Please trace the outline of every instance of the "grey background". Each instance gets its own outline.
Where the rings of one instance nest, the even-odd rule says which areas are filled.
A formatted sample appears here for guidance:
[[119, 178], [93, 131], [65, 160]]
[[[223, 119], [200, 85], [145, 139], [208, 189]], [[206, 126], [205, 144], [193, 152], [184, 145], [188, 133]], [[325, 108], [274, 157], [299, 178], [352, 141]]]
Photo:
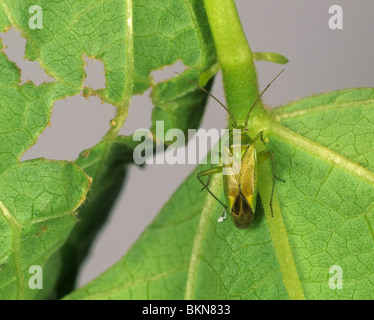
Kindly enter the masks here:
[[[246, 35], [253, 51], [274, 51], [284, 55], [291, 61], [285, 66], [286, 70], [282, 75], [264, 96], [264, 103], [274, 107], [298, 98], [327, 91], [353, 87], [374, 87], [374, 66], [373, 23], [374, 2], [370, 0], [347, 0], [343, 1], [313, 0], [237, 0], [236, 2]], [[193, 169], [192, 165], [166, 165], [149, 165], [143, 170], [134, 167], [130, 169], [127, 182], [117, 203], [111, 217], [96, 240], [93, 250], [80, 275], [79, 285], [83, 285], [103, 272], [124, 255], [179, 185]], [[36, 145], [26, 152], [22, 159], [41, 157], [74, 160], [82, 150], [90, 147], [97, 143], [109, 128], [109, 122], [114, 114], [114, 108], [93, 97], [86, 99], [80, 96], [76, 96], [57, 102], [54, 107], [51, 124], [41, 136]], [[37, 62], [23, 61], [25, 41], [14, 29], [0, 36], [8, 47], [5, 51], [11, 60], [15, 62], [22, 71], [22, 81], [33, 80], [36, 84], [54, 80], [47, 77]], [[136, 96], [132, 99], [129, 116], [120, 134], [129, 134], [140, 128], [148, 128], [150, 124], [152, 106], [148, 92], [140, 96]], [[206, 129], [215, 128], [220, 129], [226, 127], [226, 113], [214, 101], [210, 99], [202, 126]], [[87, 60], [87, 77], [85, 85], [96, 89], [105, 87], [102, 62]], [[256, 62], [261, 89], [284, 67], [265, 62]], [[343, 7], [344, 26], [343, 30], [330, 30], [328, 26], [329, 15], [328, 8], [335, 3]], [[182, 71], [184, 65], [178, 64], [154, 73], [155, 79], [164, 79], [174, 75], [174, 70]], [[213, 94], [225, 101], [220, 74], [216, 79], [213, 89]]]

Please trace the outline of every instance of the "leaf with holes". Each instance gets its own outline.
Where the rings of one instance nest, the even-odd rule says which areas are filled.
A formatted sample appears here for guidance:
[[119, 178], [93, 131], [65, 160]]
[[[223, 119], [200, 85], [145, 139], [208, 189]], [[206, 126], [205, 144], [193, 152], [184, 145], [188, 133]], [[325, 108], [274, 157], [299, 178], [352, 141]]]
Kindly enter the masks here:
[[[0, 124], [0, 174], [18, 167], [21, 155], [35, 143], [50, 121], [52, 107], [55, 101], [81, 93], [85, 96], [97, 95], [104, 101], [116, 107], [117, 112], [103, 141], [82, 153], [76, 162], [93, 178], [93, 188], [90, 192], [88, 201], [80, 210], [79, 221], [62, 249], [51, 257], [45, 267], [50, 283], [58, 282], [56, 287], [45, 288], [42, 294], [34, 294], [39, 297], [56, 297], [69, 291], [74, 282], [78, 268], [87, 253], [95, 233], [104, 222], [124, 181], [126, 166], [132, 159], [133, 144], [130, 137], [117, 137], [118, 132], [126, 119], [131, 98], [134, 94], [141, 94], [151, 87], [155, 107], [152, 118], [154, 124], [158, 120], [164, 121], [166, 130], [176, 128], [185, 130], [199, 127], [207, 96], [194, 86], [185, 86], [178, 77], [157, 84], [152, 77], [151, 72], [180, 61], [186, 66], [188, 76], [197, 80], [200, 74], [216, 62], [216, 55], [203, 4], [198, 0], [188, 1], [178, 0], [160, 1], [126, 0], [90, 1], [10, 0], [0, 0], [0, 32], [5, 32], [13, 26], [26, 40], [25, 59], [37, 60], [46, 73], [55, 80], [38, 86], [31, 82], [21, 84], [18, 67], [9, 60], [4, 51], [0, 51]], [[83, 56], [93, 57], [103, 62], [105, 70], [105, 88], [98, 90], [83, 87], [85, 76]], [[33, 14], [29, 9], [38, 5], [42, 11], [42, 28], [33, 29], [28, 25]], [[67, 238], [68, 231], [60, 234], [59, 245]], [[67, 180], [67, 186], [75, 186], [76, 181]], [[11, 273], [3, 273], [9, 280], [13, 279]], [[86, 186], [86, 181], [82, 179], [82, 191]], [[72, 191], [67, 187], [67, 195]], [[22, 291], [17, 295], [22, 298]], [[7, 232], [4, 239], [10, 236]], [[8, 298], [15, 297], [10, 293]]]
[[54, 278], [46, 278], [44, 285], [46, 290], [29, 290], [28, 279], [32, 276], [28, 272], [31, 265], [38, 265], [44, 268], [44, 274], [48, 275], [57, 265], [46, 264], [52, 254], [61, 246], [68, 236], [76, 220], [72, 214], [84, 200], [88, 189], [89, 179], [84, 172], [75, 165], [62, 161], [35, 160], [20, 163], [19, 158], [29, 147], [35, 143], [38, 137], [48, 124], [53, 103], [59, 96], [54, 90], [54, 84], [48, 83], [37, 86], [31, 83], [20, 85], [20, 73], [16, 66], [8, 60], [4, 53], [0, 51], [0, 64], [1, 68], [0, 79], [0, 138], [1, 142], [0, 151], [0, 235], [1, 239], [0, 252], [0, 297], [4, 299], [27, 298], [45, 298], [48, 294], [48, 289], [54, 285]]

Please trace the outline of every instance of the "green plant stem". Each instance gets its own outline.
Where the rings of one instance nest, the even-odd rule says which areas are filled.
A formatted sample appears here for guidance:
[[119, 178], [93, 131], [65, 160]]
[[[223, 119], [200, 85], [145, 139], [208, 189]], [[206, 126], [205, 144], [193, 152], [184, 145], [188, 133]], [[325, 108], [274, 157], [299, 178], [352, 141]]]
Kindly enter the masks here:
[[[239, 126], [244, 124], [248, 111], [259, 96], [259, 91], [254, 63], [254, 56], [248, 44], [241, 25], [234, 1], [230, 0], [204, 0], [205, 6], [217, 53], [219, 63], [222, 69], [225, 94], [228, 108], [234, 115]], [[278, 200], [276, 194], [273, 199], [274, 219], [270, 211], [270, 206], [263, 207], [273, 241], [277, 244], [275, 248], [284, 279], [284, 283], [288, 292], [290, 299], [305, 299], [303, 291], [293, 259]], [[265, 137], [269, 131], [270, 119], [260, 99], [252, 111], [248, 126], [253, 135], [264, 130]], [[270, 203], [271, 191], [272, 171], [269, 163], [264, 163], [259, 169], [259, 174], [263, 179], [259, 180], [258, 188], [263, 203]], [[266, 149], [262, 145], [258, 144], [257, 152]]]
[[121, 129], [125, 122], [127, 118], [128, 114], [128, 109], [130, 102], [131, 98], [131, 94], [130, 97], [125, 98], [125, 101], [118, 107], [117, 108], [117, 112], [115, 117], [111, 122], [111, 127], [109, 131], [106, 134], [103, 139], [107, 141], [111, 144], [114, 142], [118, 135], [120, 129]]
[[[204, 2], [218, 57], [218, 60], [222, 69], [225, 94], [228, 108], [234, 115], [239, 125], [244, 123], [247, 114], [251, 106], [259, 95], [257, 76], [253, 60], [253, 54], [249, 46], [242, 28], [235, 4], [233, 0], [204, 0]], [[252, 116], [255, 116], [264, 111], [261, 100], [252, 111]]]

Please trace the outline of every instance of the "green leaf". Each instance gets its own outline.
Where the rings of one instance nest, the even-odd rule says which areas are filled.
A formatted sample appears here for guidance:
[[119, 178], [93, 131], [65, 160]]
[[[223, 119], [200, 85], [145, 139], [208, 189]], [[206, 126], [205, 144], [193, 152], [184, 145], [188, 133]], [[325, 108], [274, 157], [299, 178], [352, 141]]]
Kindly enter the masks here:
[[[47, 294], [48, 290], [31, 290], [28, 282], [32, 275], [29, 272], [29, 268], [34, 265], [44, 267], [47, 260], [64, 242], [76, 221], [74, 212], [84, 200], [89, 186], [89, 179], [81, 169], [70, 163], [62, 161], [51, 161], [39, 159], [24, 162], [0, 175], [0, 224], [1, 228], [0, 261], [0, 299], [19, 299], [42, 298]], [[53, 280], [45, 276], [43, 286], [47, 289], [54, 285]]]
[[374, 145], [373, 102], [374, 97], [373, 89], [369, 88], [361, 89], [349, 89], [328, 93], [294, 102], [282, 108], [275, 109], [273, 113], [282, 124], [303, 136], [316, 142], [336, 152], [370, 170], [374, 172]]
[[[285, 299], [372, 299], [374, 290], [374, 241], [373, 237], [374, 213], [373, 133], [374, 129], [374, 89], [353, 89], [319, 95], [295, 102], [271, 112], [272, 116], [252, 118], [249, 127], [253, 129], [252, 135], [261, 129], [266, 131], [267, 148], [275, 151], [277, 176], [287, 182], [276, 182], [274, 201], [274, 218], [271, 217], [269, 202], [272, 182], [270, 164], [260, 164], [259, 169], [259, 188], [258, 209], [253, 223], [249, 229], [239, 231], [230, 220], [220, 224], [216, 220], [221, 214], [222, 207], [206, 192], [200, 192], [201, 186], [196, 178], [196, 172], [203, 170], [205, 166], [200, 166], [180, 187], [124, 258], [98, 278], [69, 296], [68, 299]], [[332, 275], [329, 271], [331, 266], [340, 266], [342, 270], [343, 289], [331, 289], [328, 284]], [[214, 175], [209, 188], [223, 199], [222, 175]], [[260, 150], [264, 147], [259, 144], [256, 149]]]
[[68, 298], [79, 299], [83, 298], [90, 299], [105, 299], [110, 297], [114, 299], [183, 299], [193, 241], [201, 213], [201, 209], [210, 198], [205, 199], [204, 194], [200, 192], [201, 187], [196, 178], [196, 174], [192, 174], [182, 185], [165, 205], [154, 221], [144, 232], [137, 242], [123, 259], [112, 267], [99, 278], [87, 286], [74, 293]]
[[8, 28], [10, 23], [4, 10], [1, 6], [0, 9], [0, 32], [4, 32]]
[[[72, 2], [43, 0], [1, 0], [0, 5], [0, 31], [5, 31], [12, 27], [18, 30], [27, 41], [25, 57], [30, 60], [37, 60], [48, 75], [57, 81], [36, 86], [32, 83], [20, 84], [20, 70], [0, 51], [0, 107], [1, 138], [0, 157], [0, 173], [19, 165], [19, 157], [35, 143], [38, 137], [49, 123], [52, 107], [55, 101], [82, 92], [83, 96], [98, 95], [104, 101], [117, 107], [117, 114], [111, 122], [111, 128], [102, 141], [88, 151], [82, 153], [76, 163], [84, 168], [94, 181], [87, 204], [80, 211], [80, 221], [73, 230], [65, 246], [51, 257], [44, 268], [51, 283], [58, 280], [57, 288], [43, 289], [43, 295], [53, 297], [63, 294], [70, 290], [75, 279], [78, 266], [86, 255], [95, 234], [105, 221], [125, 178], [125, 167], [132, 159], [132, 142], [130, 137], [117, 138], [118, 132], [126, 119], [131, 95], [144, 93], [151, 86], [153, 102], [156, 106], [152, 117], [153, 123], [160, 120], [165, 122], [165, 131], [171, 127], [185, 130], [199, 127], [207, 98], [197, 87], [183, 85], [178, 77], [156, 84], [150, 73], [181, 60], [185, 65], [189, 76], [197, 79], [201, 72], [217, 61], [203, 4], [198, 0], [189, 1], [177, 0], [161, 1], [151, 0], [111, 0], [102, 2], [95, 0], [81, 0]], [[95, 58], [103, 62], [105, 70], [105, 89], [82, 88], [85, 75], [83, 55]], [[33, 5], [39, 5], [43, 11], [43, 29], [29, 29], [29, 8]], [[67, 234], [63, 234], [60, 244], [66, 239]]]

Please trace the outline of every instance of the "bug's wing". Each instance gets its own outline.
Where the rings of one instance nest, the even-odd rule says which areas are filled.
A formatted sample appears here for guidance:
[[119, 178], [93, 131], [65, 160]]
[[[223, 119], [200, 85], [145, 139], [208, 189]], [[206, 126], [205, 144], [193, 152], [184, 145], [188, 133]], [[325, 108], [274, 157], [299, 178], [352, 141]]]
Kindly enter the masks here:
[[242, 157], [240, 175], [240, 181], [241, 191], [243, 195], [252, 208], [253, 214], [256, 208], [257, 190], [257, 154], [254, 145], [252, 145], [247, 148]]
[[255, 211], [257, 190], [256, 189], [256, 151], [253, 145], [246, 145], [239, 147], [232, 147], [233, 159], [235, 159], [231, 166], [226, 166], [233, 171], [230, 172], [233, 174], [224, 176], [225, 182], [225, 189], [227, 205], [234, 223], [238, 228], [243, 229], [248, 228], [253, 220], [253, 216]]
[[[224, 190], [227, 204], [229, 212], [231, 212], [231, 209], [235, 200], [239, 194], [240, 170], [240, 166], [232, 152], [226, 147], [223, 150], [223, 155], [225, 162], [223, 171], [224, 185]], [[229, 164], [228, 159], [231, 159], [231, 163]], [[239, 159], [240, 161], [240, 156]]]

